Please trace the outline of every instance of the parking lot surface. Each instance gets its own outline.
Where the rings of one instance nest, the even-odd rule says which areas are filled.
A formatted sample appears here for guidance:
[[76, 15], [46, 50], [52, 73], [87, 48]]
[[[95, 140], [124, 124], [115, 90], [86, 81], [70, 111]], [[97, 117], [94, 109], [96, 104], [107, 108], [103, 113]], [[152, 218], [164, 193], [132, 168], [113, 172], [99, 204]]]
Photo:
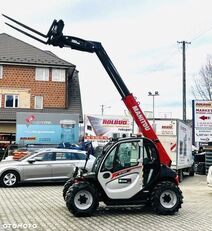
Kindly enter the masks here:
[[196, 175], [193, 177], [186, 177], [180, 185], [183, 192], [184, 200], [183, 206], [176, 215], [168, 216], [156, 215], [152, 210], [145, 207], [137, 208], [109, 208], [101, 204], [97, 212], [91, 217], [85, 217], [81, 218], [75, 217], [68, 211], [63, 200], [62, 194], [63, 184], [36, 184], [24, 185], [14, 188], [0, 188], [0, 230], [32, 230], [36, 231], [41, 230], [47, 231], [49, 230], [64, 231], [68, 230], [93, 231], [99, 230], [106, 231], [121, 231], [125, 230], [130, 231], [146, 230], [157, 231], [161, 230], [172, 231], [212, 231], [212, 189], [206, 186], [206, 176]]

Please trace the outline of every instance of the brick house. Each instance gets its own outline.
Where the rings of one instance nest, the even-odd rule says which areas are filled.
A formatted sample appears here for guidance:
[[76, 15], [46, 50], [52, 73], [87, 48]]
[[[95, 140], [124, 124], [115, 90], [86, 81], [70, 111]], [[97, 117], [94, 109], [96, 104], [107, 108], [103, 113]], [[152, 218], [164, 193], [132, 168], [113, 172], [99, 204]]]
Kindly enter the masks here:
[[15, 38], [7, 34], [3, 33], [0, 36], [0, 141], [7, 139], [9, 134], [12, 138], [15, 132], [16, 116], [16, 112], [45, 112], [79, 114], [79, 121], [82, 122], [82, 109], [78, 72], [74, 65], [58, 57], [54, 54], [48, 51], [44, 51]]

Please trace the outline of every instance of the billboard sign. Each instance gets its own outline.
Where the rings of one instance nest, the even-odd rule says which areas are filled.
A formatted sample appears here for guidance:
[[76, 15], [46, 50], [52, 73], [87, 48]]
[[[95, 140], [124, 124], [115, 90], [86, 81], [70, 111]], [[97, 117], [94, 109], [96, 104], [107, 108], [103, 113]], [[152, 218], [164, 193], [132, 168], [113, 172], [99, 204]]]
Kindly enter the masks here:
[[212, 142], [212, 101], [205, 101], [193, 100], [192, 104], [193, 116], [193, 132], [194, 136], [193, 137], [195, 142]]
[[58, 144], [63, 142], [76, 143], [78, 142], [79, 134], [79, 116], [75, 115], [54, 113], [43, 113], [21, 112], [16, 112], [16, 119], [17, 122], [16, 127], [16, 143], [23, 144], [33, 143], [34, 144], [38, 143], [43, 144]]
[[130, 136], [132, 133], [132, 119], [131, 117], [123, 116], [106, 116], [90, 115], [86, 115], [84, 120], [85, 124], [85, 140], [90, 141], [96, 141], [96, 142], [104, 144], [106, 142], [111, 138], [115, 138], [120, 137], [124, 134], [126, 134], [126, 136]]

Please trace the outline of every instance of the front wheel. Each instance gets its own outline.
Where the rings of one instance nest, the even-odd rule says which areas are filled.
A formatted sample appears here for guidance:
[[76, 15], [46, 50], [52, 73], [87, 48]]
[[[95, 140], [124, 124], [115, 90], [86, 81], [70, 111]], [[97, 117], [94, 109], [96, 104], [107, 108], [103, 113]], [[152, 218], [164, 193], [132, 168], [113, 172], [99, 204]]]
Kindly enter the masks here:
[[70, 212], [71, 212], [76, 216], [89, 216], [93, 214], [95, 212], [99, 205], [98, 194], [96, 189], [95, 186], [85, 182], [79, 182], [81, 183], [76, 183], [71, 186], [68, 190], [68, 191], [66, 195], [66, 205]]
[[175, 213], [180, 209], [183, 202], [183, 199], [182, 192], [177, 185], [171, 182], [168, 182], [164, 181], [166, 182], [161, 182], [157, 184], [152, 193], [151, 198], [151, 204], [155, 212], [165, 215], [171, 215]]
[[65, 201], [66, 199], [66, 195], [68, 190], [74, 183], [74, 178], [70, 178], [72, 179], [67, 180], [65, 184], [64, 183], [63, 192], [63, 197]]
[[10, 170], [12, 171], [8, 171], [4, 173], [3, 173], [0, 180], [3, 187], [13, 187], [17, 185], [19, 180], [19, 176], [17, 172]]

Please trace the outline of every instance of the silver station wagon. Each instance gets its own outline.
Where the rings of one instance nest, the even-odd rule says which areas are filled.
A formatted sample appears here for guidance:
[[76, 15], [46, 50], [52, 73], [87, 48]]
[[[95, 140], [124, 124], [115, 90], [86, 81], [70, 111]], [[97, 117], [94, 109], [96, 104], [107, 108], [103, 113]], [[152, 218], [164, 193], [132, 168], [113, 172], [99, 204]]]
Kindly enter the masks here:
[[[19, 182], [38, 181], [65, 181], [70, 178], [73, 174], [76, 166], [80, 168], [84, 168], [86, 157], [87, 156], [85, 151], [82, 151], [70, 149], [65, 149], [49, 148], [47, 149], [43, 149], [36, 152], [28, 155], [18, 160], [0, 161], [0, 181], [1, 185], [5, 187], [9, 187], [16, 186]], [[90, 154], [86, 167], [87, 170], [90, 171], [96, 158]]]

